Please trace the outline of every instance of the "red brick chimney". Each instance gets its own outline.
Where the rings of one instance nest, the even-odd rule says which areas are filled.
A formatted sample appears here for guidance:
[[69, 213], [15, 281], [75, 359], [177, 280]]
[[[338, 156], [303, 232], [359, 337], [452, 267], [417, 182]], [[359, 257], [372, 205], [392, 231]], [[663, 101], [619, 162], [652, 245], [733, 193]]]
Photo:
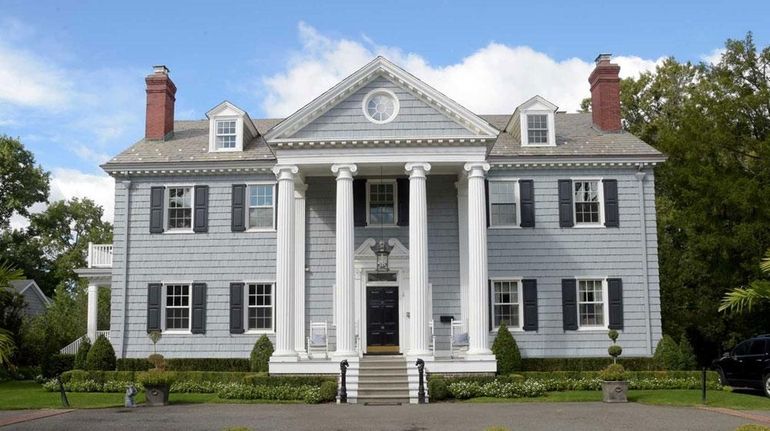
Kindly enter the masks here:
[[619, 74], [620, 68], [617, 64], [611, 63], [611, 54], [600, 54], [595, 60], [596, 66], [588, 79], [591, 91], [591, 106], [593, 122], [596, 127], [604, 131], [613, 132], [621, 131], [620, 96]]
[[154, 72], [146, 77], [146, 92], [147, 96], [146, 115], [146, 128], [145, 139], [150, 140], [164, 140], [172, 136], [174, 124], [174, 109], [176, 86], [169, 77], [169, 70], [165, 65], [154, 66]]

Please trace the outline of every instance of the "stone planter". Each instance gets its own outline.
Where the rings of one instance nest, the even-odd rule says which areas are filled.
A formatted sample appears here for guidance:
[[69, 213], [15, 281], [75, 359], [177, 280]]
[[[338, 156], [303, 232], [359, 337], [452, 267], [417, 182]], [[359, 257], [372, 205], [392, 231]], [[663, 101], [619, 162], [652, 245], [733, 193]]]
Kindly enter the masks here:
[[628, 381], [603, 381], [602, 383], [603, 401], [609, 403], [623, 403], [627, 402]]
[[163, 406], [168, 405], [169, 391], [170, 387], [167, 385], [153, 385], [151, 386], [145, 385], [145, 389], [146, 403], [149, 406]]

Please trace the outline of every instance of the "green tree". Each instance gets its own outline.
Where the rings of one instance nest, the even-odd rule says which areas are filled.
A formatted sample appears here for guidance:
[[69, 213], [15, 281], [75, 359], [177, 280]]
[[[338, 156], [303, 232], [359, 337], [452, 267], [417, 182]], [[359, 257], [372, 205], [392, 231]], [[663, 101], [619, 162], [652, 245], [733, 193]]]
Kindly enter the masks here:
[[23, 275], [22, 271], [16, 269], [4, 262], [0, 262], [0, 366], [9, 365], [15, 360], [15, 354], [21, 342], [23, 311], [26, 305], [23, 296], [15, 292], [10, 286], [11, 281], [22, 279]]
[[0, 134], [0, 229], [8, 226], [11, 215], [15, 212], [23, 216], [29, 216], [28, 208], [35, 203], [47, 201], [49, 188], [49, 173], [45, 172], [40, 166], [36, 166], [35, 159], [32, 153], [24, 148], [20, 141]]
[[267, 372], [269, 369], [269, 359], [274, 351], [274, 348], [272, 343], [267, 336], [263, 335], [255, 343], [250, 356], [250, 370], [253, 372]]
[[99, 335], [87, 354], [86, 365], [86, 369], [92, 371], [114, 371], [116, 367], [116, 358], [114, 350], [109, 340], [103, 335]]
[[[754, 305], [760, 302], [766, 302], [770, 301], [770, 281], [766, 280], [753, 280], [748, 287], [742, 287], [736, 288], [725, 294], [719, 309], [719, 311], [734, 311], [740, 313], [746, 311], [750, 312]], [[768, 250], [760, 265], [760, 270], [765, 274], [770, 275], [770, 250]]]
[[758, 49], [749, 33], [744, 40], [727, 40], [725, 55], [717, 65], [680, 63], [671, 58], [664, 61], [655, 71], [621, 81], [621, 106], [627, 129], [666, 154], [669, 159], [656, 169], [656, 197], [659, 244], [662, 316], [664, 333], [689, 338], [701, 363], [707, 363], [728, 345], [770, 326], [770, 308], [765, 304], [748, 313], [725, 316], [717, 311], [727, 290], [759, 277], [758, 258], [770, 243], [770, 48]]
[[521, 369], [521, 355], [516, 342], [505, 324], [501, 323], [491, 349], [495, 356], [497, 361], [497, 372], [502, 375], [506, 375]]

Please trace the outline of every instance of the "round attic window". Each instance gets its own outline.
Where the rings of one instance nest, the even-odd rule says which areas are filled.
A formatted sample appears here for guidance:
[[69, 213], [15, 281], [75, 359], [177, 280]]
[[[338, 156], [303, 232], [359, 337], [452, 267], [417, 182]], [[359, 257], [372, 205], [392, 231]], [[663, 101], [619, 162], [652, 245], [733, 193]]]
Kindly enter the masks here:
[[399, 102], [397, 97], [392, 91], [384, 89], [376, 89], [367, 94], [363, 101], [363, 111], [366, 118], [373, 123], [380, 124], [388, 123], [394, 119], [398, 113], [399, 109]]

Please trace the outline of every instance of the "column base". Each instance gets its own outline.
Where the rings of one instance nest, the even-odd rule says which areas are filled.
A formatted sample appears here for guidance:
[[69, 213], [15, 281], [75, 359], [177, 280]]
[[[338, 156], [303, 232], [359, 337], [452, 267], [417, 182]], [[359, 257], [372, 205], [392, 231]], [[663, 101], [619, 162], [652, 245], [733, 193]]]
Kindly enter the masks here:
[[296, 362], [300, 359], [297, 353], [293, 351], [283, 351], [285, 352], [276, 351], [270, 358], [270, 362]]
[[433, 358], [433, 352], [430, 350], [427, 349], [423, 350], [412, 350], [405, 352], [405, 356], [409, 358], [413, 358], [417, 359], [418, 357], [422, 357], [424, 358], [429, 357]]
[[359, 356], [358, 352], [352, 350], [350, 351], [335, 351], [330, 353], [330, 357], [333, 358], [345, 359], [354, 358], [358, 358]]

